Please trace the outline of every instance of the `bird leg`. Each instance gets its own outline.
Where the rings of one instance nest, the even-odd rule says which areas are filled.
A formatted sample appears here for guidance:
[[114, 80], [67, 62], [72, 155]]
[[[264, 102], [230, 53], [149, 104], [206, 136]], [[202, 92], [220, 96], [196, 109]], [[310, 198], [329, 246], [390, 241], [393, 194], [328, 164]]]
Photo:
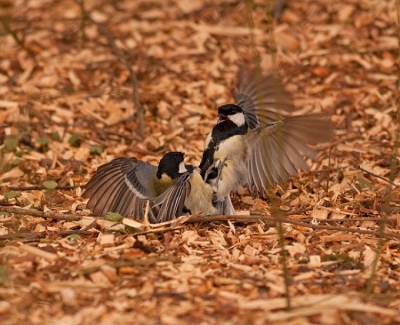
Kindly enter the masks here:
[[218, 189], [218, 184], [221, 177], [223, 167], [225, 166], [225, 163], [227, 159], [226, 156], [223, 161], [218, 165], [217, 169], [216, 186]]

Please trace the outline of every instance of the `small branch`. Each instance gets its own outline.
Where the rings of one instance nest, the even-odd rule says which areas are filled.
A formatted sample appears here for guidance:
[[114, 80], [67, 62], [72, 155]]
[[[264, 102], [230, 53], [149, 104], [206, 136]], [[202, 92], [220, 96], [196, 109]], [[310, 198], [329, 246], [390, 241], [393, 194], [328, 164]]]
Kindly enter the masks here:
[[358, 49], [353, 51], [352, 49], [338, 49], [336, 48], [332, 50], [323, 49], [319, 50], [305, 52], [301, 54], [298, 55], [299, 59], [304, 59], [316, 56], [342, 55], [347, 54], [366, 54], [382, 52], [391, 51], [395, 51], [399, 50], [397, 45], [395, 46], [385, 46], [373, 48], [364, 48]]
[[[177, 226], [171, 226], [148, 231], [135, 233], [135, 235], [158, 232], [162, 233], [183, 228], [182, 223], [218, 222], [231, 220], [229, 221], [248, 223], [261, 221], [271, 227], [275, 227], [277, 222], [286, 223], [314, 229], [321, 229], [373, 235], [379, 237], [380, 233], [377, 231], [363, 230], [352, 228], [337, 226], [332, 226], [316, 224], [289, 219], [286, 217], [278, 217], [263, 215], [233, 215], [229, 216], [223, 215], [217, 216], [195, 217], [183, 217], [168, 223], [177, 223]], [[0, 212], [5, 212], [23, 215], [28, 215], [38, 217], [70, 221], [77, 221], [81, 220], [83, 216], [71, 214], [60, 214], [40, 211], [36, 210], [13, 207], [0, 206]], [[381, 219], [365, 218], [352, 218], [350, 219], [338, 219], [322, 220], [319, 222], [329, 222], [372, 221], [382, 221]], [[400, 238], [400, 234], [389, 232], [384, 232], [383, 235], [387, 237]], [[395, 216], [387, 219], [390, 220], [396, 220]], [[161, 226], [157, 224], [153, 226]]]
[[341, 167], [337, 168], [326, 168], [315, 170], [306, 171], [308, 172], [306, 173], [313, 174], [326, 173], [330, 172], [329, 173], [343, 170], [346, 167]]
[[27, 209], [16, 207], [12, 207], [0, 206], [0, 212], [4, 212], [11, 213], [19, 215], [27, 215], [37, 217], [47, 218], [60, 220], [73, 221], [78, 221], [82, 219], [82, 216], [80, 216], [72, 214], [60, 214], [49, 212], [45, 212], [33, 209]]
[[[331, 226], [301, 222], [293, 220], [285, 220], [284, 223], [291, 223], [289, 224], [297, 225], [314, 229], [319, 229], [330, 230], [348, 232], [352, 233], [365, 234], [373, 235], [377, 237], [381, 236], [381, 232], [377, 231], [364, 230], [352, 228], [337, 226]], [[400, 234], [395, 233], [391, 232], [385, 232], [382, 234], [386, 237], [400, 238]], [[367, 218], [366, 221], [368, 220]]]
[[350, 201], [343, 203], [340, 204], [335, 206], [335, 208], [340, 208], [351, 205], [352, 206], [359, 203], [363, 203], [368, 202], [372, 200], [371, 198], [366, 198], [368, 199], [358, 199]]
[[83, 17], [95, 25], [100, 33], [106, 38], [114, 53], [125, 66], [129, 73], [129, 78], [133, 92], [132, 95], [132, 100], [136, 109], [138, 128], [137, 133], [140, 138], [143, 138], [144, 130], [144, 116], [143, 107], [140, 105], [138, 91], [138, 83], [136, 74], [132, 68], [126, 57], [121, 49], [117, 45], [114, 37], [108, 30], [103, 23], [99, 23], [93, 19], [89, 12], [88, 13], [84, 7], [83, 0], [74, 0], [75, 3], [80, 7]]
[[24, 43], [12, 29], [9, 23], [9, 20], [13, 19], [11, 16], [8, 20], [6, 16], [0, 16], [0, 25], [2, 26], [6, 33], [10, 34], [17, 44], [21, 46], [22, 47], [24, 47]]
[[274, 226], [275, 224], [275, 220], [273, 217], [264, 215], [255, 216], [243, 215], [219, 215], [217, 216], [204, 216], [194, 217], [190, 217], [183, 223], [192, 223], [211, 222], [232, 221], [239, 222], [243, 222], [245, 223], [250, 222], [267, 221], [267, 225]]
[[[21, 191], [40, 190], [44, 190], [48, 189], [41, 185], [35, 185], [33, 186], [21, 186], [23, 187], [9, 186], [8, 188], [13, 191]], [[54, 189], [59, 190], [68, 190], [75, 189], [82, 186], [83, 185], [75, 185], [71, 186], [58, 186]]]
[[[117, 137], [129, 140], [135, 140], [137, 141], [141, 139], [136, 135], [127, 134], [123, 134], [119, 132], [110, 131], [106, 130], [103, 130], [101, 131], [108, 135], [113, 135]], [[124, 122], [132, 119], [130, 117], [126, 119], [121, 121], [120, 122]], [[154, 152], [148, 151], [146, 152], [150, 153], [154, 154]], [[119, 122], [118, 123], [112, 124], [115, 125], [119, 123]], [[108, 125], [108, 126], [112, 126], [113, 125]]]
[[89, 231], [81, 230], [68, 230], [66, 231], [52, 231], [34, 232], [30, 232], [14, 233], [10, 234], [0, 235], [0, 240], [13, 239], [19, 239], [23, 238], [30, 239], [45, 238], [51, 236], [57, 235], [58, 236], [67, 236], [77, 234], [77, 235], [88, 236], [98, 233]]
[[392, 185], [397, 188], [399, 188], [400, 186], [389, 180], [381, 176], [367, 170], [359, 166], [354, 166], [355, 169], [362, 171], [370, 175], [380, 179]]
[[332, 150], [333, 148], [331, 147], [329, 151], [328, 158], [328, 173], [326, 185], [325, 190], [325, 195], [327, 195], [329, 191], [329, 182], [331, 174], [331, 162]]
[[80, 4], [81, 14], [82, 15], [81, 24], [82, 40], [85, 41], [87, 40], [86, 30], [85, 29], [87, 16], [84, 9], [84, 0], [81, 0], [79, 6]]
[[[290, 219], [283, 217], [277, 217], [262, 215], [264, 216], [242, 216], [235, 215], [231, 216], [220, 216], [202, 217], [188, 218], [184, 223], [195, 223], [211, 221], [225, 221], [229, 220], [239, 222], [258, 222], [256, 221], [268, 222], [268, 225], [276, 226], [276, 222], [281, 221], [279, 222], [286, 223], [296, 225], [308, 228], [330, 230], [348, 232], [353, 233], [375, 235], [373, 236], [379, 237], [381, 234], [381, 232], [377, 231], [364, 230], [352, 228], [337, 226], [332, 226], [317, 224], [313, 224]], [[384, 232], [383, 235], [387, 237], [400, 238], [400, 234], [395, 233], [391, 232]], [[349, 221], [352, 219], [339, 219], [335, 221]], [[365, 218], [365, 222], [371, 219], [369, 218]], [[321, 220], [322, 223], [327, 220]], [[168, 231], [173, 229], [172, 226]]]
[[[184, 229], [185, 227], [181, 225], [176, 225], [174, 226], [170, 226], [162, 228], [158, 228], [134, 233], [131, 235], [136, 236], [149, 234], [162, 233], [160, 234], [164, 233], [177, 230]], [[150, 226], [153, 226], [151, 223]]]
[[[162, 262], [169, 261], [173, 263], [178, 263], [182, 260], [178, 257], [172, 256], [161, 256], [163, 257], [151, 258], [147, 258], [139, 259], [128, 261], [121, 261], [109, 263], [105, 264], [115, 268], [130, 267], [144, 266], [153, 265], [159, 262]], [[84, 275], [88, 275], [95, 272], [99, 271], [101, 268], [101, 266], [96, 266], [98, 267], [94, 267], [83, 269], [79, 272]]]

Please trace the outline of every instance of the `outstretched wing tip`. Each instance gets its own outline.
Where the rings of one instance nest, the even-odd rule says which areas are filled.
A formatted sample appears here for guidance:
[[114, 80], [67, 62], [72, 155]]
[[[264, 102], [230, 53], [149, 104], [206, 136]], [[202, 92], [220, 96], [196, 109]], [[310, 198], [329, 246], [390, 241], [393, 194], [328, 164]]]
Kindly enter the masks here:
[[[132, 214], [139, 211], [137, 196], [138, 193], [144, 193], [140, 196], [150, 195], [146, 191], [147, 185], [136, 176], [137, 170], [141, 168], [146, 168], [150, 171], [154, 171], [156, 167], [133, 158], [116, 158], [110, 162], [100, 166], [90, 180], [84, 187], [85, 190], [81, 197], [88, 199], [87, 207], [92, 210], [93, 215], [103, 216], [108, 212], [115, 212], [125, 216]], [[139, 212], [138, 219], [143, 216]]]
[[309, 170], [306, 159], [315, 159], [318, 153], [315, 148], [317, 144], [331, 141], [333, 137], [334, 131], [333, 124], [330, 120], [328, 115], [324, 113], [316, 113], [318, 114], [302, 115], [289, 117], [253, 131], [249, 132], [247, 142], [249, 150], [247, 165], [248, 167], [248, 186], [255, 189], [259, 192], [263, 191], [274, 185], [286, 180], [292, 175], [296, 175], [299, 170]]
[[293, 103], [291, 94], [285, 88], [278, 74], [274, 72], [263, 74], [259, 65], [252, 68], [241, 66], [238, 73], [238, 90], [235, 95], [236, 103], [242, 108], [245, 113], [247, 123], [251, 129], [268, 124], [277, 120], [282, 116], [287, 116], [296, 109]]

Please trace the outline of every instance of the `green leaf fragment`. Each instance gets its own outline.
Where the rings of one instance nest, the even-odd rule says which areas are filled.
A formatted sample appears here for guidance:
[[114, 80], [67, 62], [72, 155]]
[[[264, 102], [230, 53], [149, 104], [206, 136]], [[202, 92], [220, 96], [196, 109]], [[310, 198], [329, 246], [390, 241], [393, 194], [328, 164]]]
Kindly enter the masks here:
[[37, 137], [37, 142], [43, 146], [47, 145], [51, 142], [50, 141], [48, 138], [44, 137], [39, 137], [38, 139]]
[[45, 189], [52, 190], [54, 190], [58, 186], [57, 182], [51, 180], [49, 181], [45, 181], [41, 184], [43, 185]]
[[76, 147], [80, 146], [82, 140], [78, 134], [74, 133], [73, 133], [69, 139], [68, 141], [71, 146], [75, 146]]
[[4, 145], [5, 150], [9, 152], [13, 151], [17, 148], [19, 143], [18, 139], [14, 138], [7, 138], [9, 139], [5, 139], [3, 143]]
[[12, 166], [16, 166], [24, 159], [22, 159], [19, 157], [18, 157], [14, 159], [11, 164]]
[[359, 184], [362, 189], [367, 188], [373, 188], [373, 186], [368, 180], [363, 177], [359, 177], [358, 180]]
[[103, 150], [100, 146], [92, 145], [90, 147], [90, 152], [91, 154], [95, 154], [100, 155], [103, 151]]
[[80, 238], [79, 234], [72, 234], [68, 236], [68, 240], [69, 239], [72, 241], [77, 241], [79, 238], [80, 240]]
[[0, 285], [2, 285], [6, 284], [7, 281], [8, 283], [9, 278], [7, 270], [5, 265], [0, 265]]
[[2, 195], [7, 199], [11, 199], [20, 197], [22, 194], [19, 192], [6, 192]]
[[106, 213], [105, 218], [111, 221], [120, 222], [123, 220], [123, 216], [118, 213], [111, 212], [107, 212], [107, 215]]
[[51, 134], [52, 139], [56, 141], [60, 141], [61, 139], [61, 135], [60, 137], [59, 133], [55, 132]]

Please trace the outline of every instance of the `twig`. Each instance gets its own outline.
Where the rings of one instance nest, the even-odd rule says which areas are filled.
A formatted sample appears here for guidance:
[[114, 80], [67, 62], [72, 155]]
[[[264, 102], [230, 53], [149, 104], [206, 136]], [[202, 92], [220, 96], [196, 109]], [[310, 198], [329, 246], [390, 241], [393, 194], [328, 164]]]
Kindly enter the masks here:
[[316, 56], [340, 55], [349, 54], [364, 54], [381, 52], [398, 50], [398, 46], [397, 45], [395, 46], [385, 46], [373, 48], [365, 48], [357, 49], [353, 51], [350, 49], [338, 49], [336, 48], [332, 50], [328, 49], [317, 50], [313, 51], [305, 52], [301, 54], [298, 55], [299, 59], [304, 59]]
[[[0, 17], [0, 24], [6, 32], [6, 33], [10, 34], [17, 44], [24, 48], [24, 41], [19, 38], [16, 32], [13, 31], [6, 16], [2, 15]], [[9, 20], [13, 19], [11, 16]]]
[[[101, 130], [105, 133], [109, 135], [114, 135], [120, 138], [131, 140], [140, 140], [140, 138], [136, 135], [127, 134], [123, 134], [119, 132], [105, 130]], [[154, 152], [148, 151], [146, 152], [154, 154]], [[123, 121], [128, 120], [128, 118], [126, 119], [119, 122], [125, 122]], [[109, 125], [107, 126], [111, 126], [113, 125]], [[113, 124], [114, 125], [118, 123]], [[129, 119], [131, 119], [130, 117]]]
[[[380, 217], [363, 217], [361, 218], [353, 218], [335, 219], [331, 219], [319, 220], [320, 222], [327, 223], [346, 222], [360, 222], [366, 221], [381, 222], [384, 220]], [[397, 219], [397, 217], [388, 217], [387, 220], [392, 221], [396, 221]], [[310, 218], [308, 217], [307, 217], [308, 219]]]
[[[387, 193], [384, 204], [383, 209], [377, 209], [382, 218], [383, 222], [379, 226], [379, 239], [376, 248], [376, 255], [370, 267], [371, 269], [371, 273], [369, 277], [365, 291], [365, 297], [369, 298], [374, 290], [373, 285], [377, 277], [379, 260], [381, 255], [381, 250], [384, 244], [384, 240], [386, 239], [385, 232], [388, 220], [388, 208], [390, 205], [390, 201], [393, 194], [393, 188], [388, 185], [386, 189]], [[394, 135], [394, 144], [391, 157], [390, 172], [388, 180], [371, 172], [365, 170], [358, 166], [356, 168], [385, 181], [390, 184], [398, 188], [399, 186], [393, 183], [396, 173], [398, 157], [398, 149], [400, 145], [400, 127], [398, 123]], [[397, 40], [400, 41], [400, 29], [399, 25], [400, 21], [400, 0], [396, 0], [397, 26]], [[397, 109], [396, 121], [400, 122], [400, 113]], [[398, 102], [399, 98], [399, 92], [397, 87], [395, 93]], [[399, 53], [397, 59], [400, 59]]]
[[[168, 221], [161, 224], [151, 224], [150, 226], [156, 229], [136, 233], [133, 235], [139, 235], [151, 233], [163, 232], [172, 230], [176, 230], [184, 228], [181, 224], [188, 223], [218, 222], [231, 221], [245, 223], [259, 222], [262, 221], [266, 225], [272, 227], [276, 227], [276, 217], [268, 215], [261, 213], [256, 213], [253, 215], [223, 215], [199, 217], [200, 216], [182, 217], [175, 220]], [[328, 223], [341, 222], [349, 222], [370, 221], [381, 222], [382, 218], [369, 218], [356, 218], [334, 219], [330, 219], [320, 220], [320, 222]], [[293, 223], [299, 220], [287, 219], [286, 217], [282, 222], [289, 223]], [[388, 217], [388, 221], [396, 221], [398, 217]], [[286, 216], [292, 215], [294, 213], [287, 213]], [[304, 225], [308, 225], [310, 224], [304, 221]], [[174, 223], [177, 226], [173, 226]]]
[[43, 238], [56, 235], [59, 236], [67, 236], [76, 234], [78, 235], [87, 236], [95, 234], [98, 234], [95, 232], [88, 231], [82, 230], [68, 230], [64, 231], [50, 231], [34, 232], [30, 232], [14, 233], [10, 234], [0, 235], [0, 240], [25, 238], [30, 239]]
[[[14, 186], [9, 186], [8, 188], [13, 191], [21, 191], [40, 190], [44, 190], [48, 189], [41, 185], [36, 185], [32, 186], [20, 186], [22, 187]], [[75, 185], [71, 186], [67, 185], [69, 186], [58, 186], [54, 189], [59, 190], [68, 190], [75, 189], [82, 186], [83, 185]]]
[[129, 78], [133, 92], [132, 93], [132, 100], [136, 109], [138, 128], [137, 133], [140, 138], [143, 138], [144, 130], [144, 116], [143, 107], [140, 105], [138, 93], [138, 83], [136, 74], [132, 68], [126, 57], [123, 52], [116, 44], [114, 36], [108, 30], [103, 23], [100, 23], [93, 19], [89, 12], [87, 12], [85, 8], [82, 0], [74, 0], [75, 3], [80, 7], [83, 17], [88, 20], [95, 25], [100, 33], [106, 38], [114, 53], [125, 66], [129, 73]]
[[[364, 230], [352, 228], [336, 226], [332, 226], [320, 225], [296, 221], [294, 220], [289, 220], [287, 219], [282, 222], [297, 225], [314, 229], [321, 229], [339, 231], [355, 233], [362, 234], [366, 234], [373, 235], [377, 237], [381, 236], [381, 232], [377, 231]], [[383, 235], [386, 237], [400, 238], [400, 234], [395, 233], [391, 232], [383, 232]]]
[[21, 215], [28, 215], [36, 217], [48, 218], [53, 219], [71, 221], [78, 221], [82, 219], [82, 216], [80, 216], [72, 214], [61, 214], [49, 212], [45, 212], [33, 209], [27, 209], [16, 207], [12, 207], [0, 206], [0, 212], [4, 212], [16, 214]]
[[306, 172], [308, 173], [313, 174], [325, 173], [339, 171], [343, 170], [346, 167], [337, 167], [339, 168], [334, 168], [328, 169], [330, 168], [324, 168], [316, 170], [312, 170]]
[[[259, 221], [266, 222], [270, 222], [275, 226], [277, 221], [285, 223], [296, 225], [308, 228], [317, 229], [331, 230], [355, 233], [362, 234], [366, 234], [373, 235], [379, 237], [381, 233], [377, 231], [364, 230], [352, 228], [337, 226], [330, 226], [318, 224], [313, 224], [290, 219], [283, 217], [265, 216], [250, 216], [235, 215], [231, 216], [220, 216], [202, 217], [188, 218], [185, 223], [195, 223], [211, 221], [225, 221], [229, 220], [239, 222], [255, 222]], [[391, 232], [384, 232], [383, 235], [387, 237], [400, 238], [400, 234], [395, 233]], [[339, 219], [335, 221], [339, 221], [343, 219]], [[350, 218], [345, 220], [351, 220]], [[367, 217], [365, 220], [368, 221]]]
[[[285, 295], [286, 305], [286, 310], [291, 310], [291, 305], [290, 278], [288, 267], [286, 244], [285, 232], [283, 227], [282, 218], [285, 213], [279, 209], [277, 205], [272, 205], [271, 208], [275, 211], [277, 218], [276, 217], [277, 222], [276, 223], [278, 231], [279, 236], [280, 256], [280, 263], [282, 267], [282, 271], [284, 282]], [[275, 73], [277, 64], [277, 50], [278, 52], [274, 31], [274, 25], [273, 18], [271, 12], [271, 2], [266, 1], [266, 16], [268, 29], [268, 33], [270, 45], [270, 49], [272, 64], [272, 68]], [[278, 98], [282, 98], [282, 91], [280, 87], [279, 87], [277, 92]], [[279, 140], [281, 147], [283, 144], [283, 139], [281, 136]], [[272, 196], [271, 202], [274, 203], [274, 197]], [[278, 102], [278, 106], [281, 106], [280, 102]], [[248, 1], [252, 4], [254, 1]], [[249, 35], [254, 37], [252, 33]], [[255, 48], [255, 41], [253, 45]]]
[[132, 233], [134, 234], [131, 235], [136, 236], [150, 234], [160, 233], [164, 233], [177, 230], [184, 229], [185, 227], [181, 225], [177, 225], [173, 226], [169, 226], [164, 228], [158, 228], [144, 231]]
[[392, 185], [397, 188], [399, 188], [400, 186], [389, 180], [381, 176], [367, 170], [359, 166], [354, 166], [355, 169], [360, 170], [370, 175], [380, 179]]
[[82, 40], [85, 41], [87, 40], [87, 37], [85, 29], [86, 22], [87, 16], [85, 13], [84, 9], [85, 3], [84, 5], [84, 0], [81, 0], [80, 3], [81, 14], [82, 14], [81, 24]]
[[[182, 260], [178, 257], [172, 256], [162, 256], [164, 257], [138, 259], [130, 261], [121, 261], [109, 263], [105, 264], [115, 268], [130, 267], [144, 266], [151, 265], [155, 264], [159, 262], [169, 261], [173, 263], [178, 263]], [[80, 271], [82, 275], [88, 275], [95, 272], [99, 271], [101, 268], [101, 266], [97, 266], [95, 267], [87, 268]]]
[[350, 201], [348, 201], [346, 202], [335, 206], [335, 208], [339, 208], [344, 207], [350, 205], [355, 205], [355, 204], [368, 202], [372, 200], [371, 198], [366, 198], [368, 199], [358, 199]]
[[[321, 229], [373, 235], [379, 237], [379, 232], [375, 231], [357, 229], [345, 227], [316, 224], [289, 219], [285, 217], [277, 217], [265, 215], [233, 215], [229, 216], [225, 215], [218, 215], [220, 216], [191, 217], [183, 219], [182, 223], [195, 223], [210, 222], [231, 221], [247, 223], [252, 222], [259, 222], [261, 221], [272, 227], [276, 227], [276, 222], [286, 223], [314, 229]], [[0, 212], [5, 212], [23, 215], [27, 215], [60, 220], [75, 221], [81, 220], [84, 217], [72, 214], [61, 214], [46, 212], [30, 209], [0, 206]], [[176, 226], [168, 227], [142, 232], [135, 233], [134, 235], [137, 235], [149, 233], [162, 233], [168, 231], [180, 229], [184, 228], [181, 223]], [[335, 221], [339, 222], [360, 221], [382, 221], [381, 219], [363, 218], [352, 218], [350, 219], [341, 219], [321, 220], [321, 222], [331, 222]], [[389, 232], [384, 232], [383, 235], [387, 237], [400, 238], [400, 234]], [[395, 216], [388, 219], [389, 220], [396, 220]]]
[[326, 185], [325, 190], [325, 197], [328, 193], [329, 189], [329, 184], [331, 173], [331, 159], [333, 147], [331, 147], [329, 151], [328, 158], [328, 173]]

